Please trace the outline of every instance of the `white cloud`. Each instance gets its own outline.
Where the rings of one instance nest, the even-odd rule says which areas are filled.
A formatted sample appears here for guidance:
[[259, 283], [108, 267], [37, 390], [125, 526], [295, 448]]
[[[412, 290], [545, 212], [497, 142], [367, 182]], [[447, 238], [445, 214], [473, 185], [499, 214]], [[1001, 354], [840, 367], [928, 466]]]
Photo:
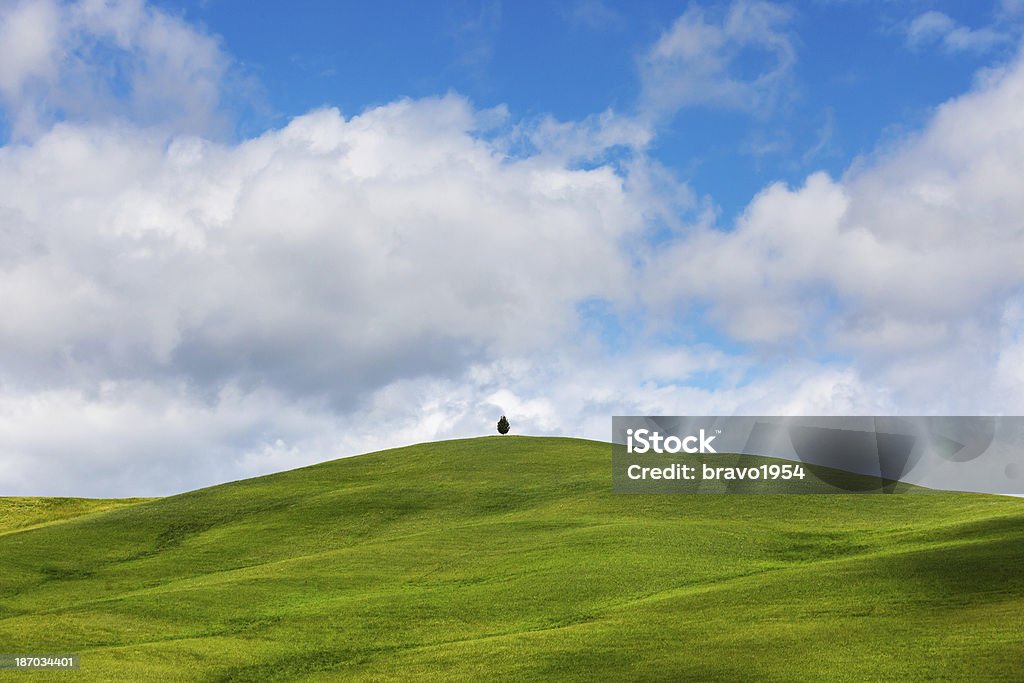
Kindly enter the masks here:
[[[987, 72], [972, 91], [944, 104], [921, 132], [855, 166], [838, 182], [821, 173], [810, 176], [802, 187], [769, 186], [752, 201], [732, 232], [705, 226], [653, 255], [649, 281], [664, 284], [652, 305], [709, 303], [711, 317], [735, 337], [750, 342], [784, 346], [810, 344], [808, 348], [852, 354], [859, 366], [874, 373], [874, 381], [893, 387], [903, 409], [1011, 411], [1021, 406], [1019, 386], [1016, 399], [1000, 403], [991, 393], [992, 384], [1009, 382], [1014, 353], [1000, 343], [1000, 320], [1005, 306], [1024, 286], [1024, 194], [1024, 123], [1018, 113], [1024, 108], [1024, 58], [1019, 57], [1004, 68]], [[942, 388], [952, 372], [957, 391]], [[999, 357], [1005, 367], [997, 368], [992, 359]], [[679, 267], [687, 263], [700, 264], [699, 268]]]
[[318, 400], [284, 395], [271, 387], [255, 388], [226, 383], [211, 395], [201, 395], [182, 381], [145, 380], [105, 381], [89, 389], [47, 389], [28, 392], [0, 391], [0, 477], [5, 495], [166, 495], [214, 483], [279, 471], [329, 459], [412, 443], [493, 433], [498, 416], [508, 414], [515, 434], [549, 434], [608, 440], [612, 414], [774, 414], [778, 412], [800, 414], [883, 414], [893, 410], [885, 395], [869, 388], [854, 370], [804, 363], [786, 364], [752, 384], [719, 388], [688, 386], [685, 379], [693, 372], [720, 371], [729, 376], [747, 371], [750, 363], [705, 347], [681, 350], [640, 350], [631, 356], [610, 359], [582, 349], [474, 363], [450, 377], [432, 376], [397, 379], [371, 392], [357, 407], [341, 412]]
[[1021, 405], [1021, 390], [1024, 385], [1024, 296], [1015, 296], [1005, 303], [999, 322], [999, 353], [994, 374], [995, 380], [993, 389], [996, 399], [1008, 405]]
[[[627, 119], [609, 111], [578, 122], [512, 122], [504, 108], [480, 111], [459, 96], [395, 101], [347, 118], [332, 108], [311, 112], [254, 139], [225, 144], [194, 133], [215, 118], [228, 60], [215, 39], [140, 3], [5, 4], [0, 30], [40, 36], [39, 41], [0, 43], [0, 92], [22, 135], [0, 152], [0, 493], [123, 495], [160, 494], [410, 442], [488, 433], [501, 413], [509, 414], [515, 433], [552, 433], [605, 439], [611, 414], [710, 414], [960, 412], [1024, 410], [1021, 308], [1024, 217], [1024, 60], [985, 73], [974, 90], [943, 105], [922, 132], [855, 165], [840, 179], [814, 173], [799, 188], [772, 183], [754, 198], [737, 224], [724, 231], [686, 185], [642, 154], [654, 130], [649, 119]], [[777, 97], [793, 62], [787, 11], [764, 3], [740, 2], [714, 22], [693, 6], [651, 50], [644, 78], [645, 106], [658, 115], [692, 104], [759, 107]], [[663, 323], [694, 304], [749, 352], [727, 353], [708, 343], [655, 344]], [[580, 306], [594, 300], [629, 320], [627, 349], [610, 353], [590, 329]], [[127, 96], [116, 95], [90, 47], [101, 44], [128, 68]], [[767, 52], [769, 64], [748, 80], [731, 75], [744, 49]], [[154, 110], [165, 97], [186, 103], [166, 118]], [[670, 229], [654, 247], [647, 240], [652, 222]], [[799, 359], [825, 352], [839, 354], [831, 363]], [[703, 209], [694, 227], [683, 218]]]
[[81, 0], [65, 3], [48, 0], [21, 0], [0, 5], [0, 100], [8, 111], [15, 137], [32, 137], [46, 130], [56, 120], [129, 119], [138, 124], [167, 126], [177, 131], [208, 133], [225, 124], [220, 111], [230, 63], [217, 40], [185, 22], [139, 0]]
[[[369, 430], [351, 432], [350, 419], [371, 409], [367, 424], [383, 425], [379, 445], [396, 445], [406, 436], [432, 435], [431, 423], [451, 435], [450, 409], [390, 404], [396, 387], [423, 378], [450, 390], [469, 365], [553, 349], [577, 331], [579, 301], [629, 296], [629, 243], [645, 228], [638, 197], [611, 166], [574, 170], [557, 146], [526, 157], [508, 157], [503, 137], [477, 133], [495, 118], [456, 96], [388, 104], [347, 119], [330, 108], [295, 118], [285, 128], [233, 145], [118, 123], [63, 123], [27, 142], [0, 148], [0, 302], [0, 401], [10, 408], [0, 427], [0, 453], [25, 483], [42, 471], [61, 471], [47, 491], [71, 492], [89, 474], [91, 493], [170, 490], [266, 468], [356, 452], [376, 443]], [[523, 405], [543, 405], [543, 399], [525, 399]], [[59, 429], [44, 430], [46, 415]], [[361, 433], [358, 443], [341, 434]]]
[[[643, 88], [640, 107], [651, 116], [664, 116], [684, 107], [705, 105], [752, 111], [764, 110], [774, 104], [783, 92], [796, 59], [795, 47], [787, 29], [793, 13], [783, 5], [751, 0], [735, 0], [720, 17], [711, 17], [699, 4], [692, 4], [659, 39], [643, 58], [641, 65]], [[745, 61], [754, 64], [751, 76], [737, 75], [736, 65]]]
[[[599, 158], [607, 147], [644, 145], [647, 130], [610, 113], [577, 123], [508, 127], [504, 109], [478, 111], [460, 96], [397, 101], [346, 119], [332, 108], [311, 112], [257, 138], [229, 145], [191, 134], [214, 116], [228, 63], [216, 40], [141, 2], [82, 2], [66, 4], [23, 3], [4, 6], [2, 30], [36, 38], [24, 44], [7, 42], [0, 87], [18, 137], [0, 150], [0, 405], [0, 452], [9, 492], [120, 494], [161, 493], [416, 439], [467, 432], [455, 379], [502, 356], [531, 357], [557, 346], [577, 331], [579, 301], [629, 296], [630, 244], [644, 228], [645, 160], [629, 161], [637, 171], [633, 189], [612, 165], [573, 169], [576, 158]], [[534, 153], [511, 157], [512, 136], [531, 139]], [[491, 385], [470, 388], [474, 402], [503, 390]], [[163, 100], [181, 102], [181, 110], [161, 119]], [[519, 407], [545, 405], [543, 398], [524, 397]], [[107, 77], [111, 69], [124, 81], [115, 87]]]
[[181, 136], [170, 141], [135, 129], [59, 125], [30, 146], [5, 148], [0, 156], [0, 204], [5, 208], [4, 229], [20, 247], [0, 274], [0, 297], [17, 303], [0, 324], [0, 349], [34, 377], [42, 364], [99, 377], [131, 371], [184, 373], [197, 382], [237, 375], [273, 375], [303, 391], [325, 391], [344, 401], [393, 375], [453, 367], [489, 349], [523, 350], [546, 344], [573, 328], [575, 302], [590, 297], [613, 297], [625, 290], [628, 267], [619, 243], [642, 227], [637, 208], [610, 167], [569, 171], [558, 158], [505, 158], [498, 143], [474, 136], [474, 111], [464, 100], [453, 97], [397, 102], [346, 120], [330, 109], [295, 118], [287, 127], [232, 147]]
[[1008, 35], [989, 27], [974, 29], [961, 25], [942, 12], [931, 10], [916, 16], [906, 28], [906, 40], [909, 47], [916, 49], [933, 44], [940, 44], [945, 51], [950, 53], [963, 52], [982, 52], [1010, 40]]
[[0, 89], [6, 95], [10, 96], [19, 92], [27, 80], [34, 77], [49, 78], [56, 70], [56, 60], [55, 47], [59, 30], [58, 10], [54, 4], [41, 2], [23, 2], [8, 5], [0, 18]]
[[843, 190], [822, 173], [809, 177], [804, 190], [793, 192], [781, 184], [772, 185], [760, 193], [749, 206], [733, 232], [724, 232], [707, 225], [699, 227], [685, 238], [664, 246], [652, 258], [647, 289], [649, 299], [655, 310], [662, 311], [677, 297], [715, 302], [710, 317], [737, 339], [756, 342], [774, 342], [800, 335], [808, 326], [808, 316], [830, 275], [830, 261], [837, 255], [832, 252], [838, 240], [837, 223], [847, 210], [848, 199]]
[[621, 115], [610, 109], [596, 115], [591, 115], [580, 121], [570, 121], [562, 122], [548, 116], [535, 123], [527, 125], [522, 134], [529, 142], [532, 149], [540, 153], [569, 161], [578, 160], [592, 161], [604, 158], [612, 148], [620, 147], [635, 151], [643, 150], [654, 137], [654, 131], [649, 123], [634, 117]]

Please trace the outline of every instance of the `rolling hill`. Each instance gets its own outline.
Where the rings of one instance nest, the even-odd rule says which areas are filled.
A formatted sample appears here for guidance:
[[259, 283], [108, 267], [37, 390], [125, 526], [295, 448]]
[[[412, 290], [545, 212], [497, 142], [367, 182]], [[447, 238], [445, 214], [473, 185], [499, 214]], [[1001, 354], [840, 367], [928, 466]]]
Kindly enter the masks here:
[[[559, 438], [489, 437], [425, 444], [355, 457], [155, 500], [103, 501], [0, 499], [0, 652], [80, 654], [81, 671], [31, 674], [32, 680], [321, 680], [325, 679], [792, 680], [1020, 680], [1024, 645], [1024, 500], [972, 494], [890, 495], [612, 495], [609, 444]], [[23, 672], [0, 672], [1, 677], [27, 681]]]
[[41, 498], [25, 497], [0, 497], [0, 535], [46, 525], [93, 513], [101, 512], [152, 500], [145, 498], [113, 499], [99, 499], [52, 497]]

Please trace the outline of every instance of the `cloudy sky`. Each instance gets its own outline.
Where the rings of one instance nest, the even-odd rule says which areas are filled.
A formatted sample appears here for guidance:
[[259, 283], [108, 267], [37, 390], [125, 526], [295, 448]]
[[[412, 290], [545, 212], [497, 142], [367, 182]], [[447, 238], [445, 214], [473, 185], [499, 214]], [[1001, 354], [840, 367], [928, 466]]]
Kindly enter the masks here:
[[1024, 414], [1024, 3], [856, 0], [623, 3], [598, 0], [339, 3], [328, 0], [256, 4], [247, 1], [0, 0], [0, 495], [159, 495], [391, 446], [490, 433], [502, 413], [518, 433], [609, 438], [613, 414]]

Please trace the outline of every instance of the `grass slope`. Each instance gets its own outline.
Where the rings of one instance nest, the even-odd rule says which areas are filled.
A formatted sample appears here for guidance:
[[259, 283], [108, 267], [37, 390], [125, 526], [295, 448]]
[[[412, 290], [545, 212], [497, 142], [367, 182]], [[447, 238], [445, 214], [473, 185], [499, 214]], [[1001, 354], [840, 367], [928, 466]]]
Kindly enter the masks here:
[[[899, 495], [612, 495], [608, 445], [574, 439], [495, 437], [427, 444], [347, 459], [92, 514], [0, 536], [0, 651], [80, 653], [82, 666], [75, 679], [110, 680], [536, 679], [759, 680], [1019, 680], [1024, 652], [1024, 500], [969, 494]], [[67, 673], [32, 675], [33, 680], [65, 680]]]
[[63, 521], [76, 517], [110, 510], [153, 500], [146, 498], [114, 499], [100, 499], [53, 497], [44, 498], [34, 497], [0, 497], [0, 535]]

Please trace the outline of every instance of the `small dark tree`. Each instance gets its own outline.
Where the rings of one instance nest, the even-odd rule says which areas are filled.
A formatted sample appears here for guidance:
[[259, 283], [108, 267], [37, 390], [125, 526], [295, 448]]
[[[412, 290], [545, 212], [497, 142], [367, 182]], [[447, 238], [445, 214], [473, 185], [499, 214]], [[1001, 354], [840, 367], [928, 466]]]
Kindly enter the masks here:
[[506, 417], [503, 414], [497, 424], [497, 431], [503, 435], [508, 433], [510, 429], [510, 425]]

